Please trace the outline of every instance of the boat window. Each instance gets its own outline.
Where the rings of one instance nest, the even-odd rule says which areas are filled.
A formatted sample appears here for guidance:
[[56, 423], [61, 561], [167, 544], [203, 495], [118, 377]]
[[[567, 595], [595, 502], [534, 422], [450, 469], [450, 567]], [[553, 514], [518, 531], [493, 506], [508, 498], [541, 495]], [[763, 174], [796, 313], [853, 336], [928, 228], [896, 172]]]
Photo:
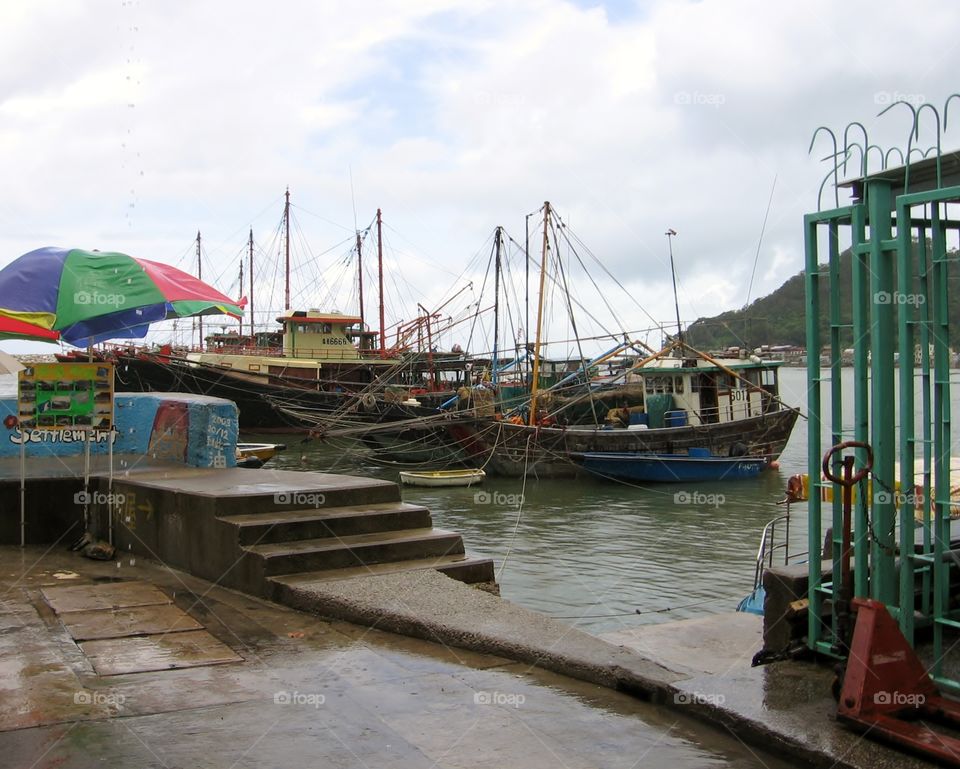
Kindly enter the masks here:
[[762, 373], [762, 384], [766, 386], [774, 386], [776, 383], [776, 369], [765, 369]]
[[646, 392], [651, 393], [673, 393], [673, 378], [670, 376], [655, 376], [646, 378]]
[[324, 323], [323, 325], [322, 323], [321, 333], [328, 334], [332, 332], [332, 325], [329, 323]]
[[681, 376], [676, 376], [674, 379], [674, 391], [679, 394], [682, 394], [684, 391], [684, 378]]
[[295, 329], [297, 333], [310, 333], [310, 328], [308, 324], [296, 324]]

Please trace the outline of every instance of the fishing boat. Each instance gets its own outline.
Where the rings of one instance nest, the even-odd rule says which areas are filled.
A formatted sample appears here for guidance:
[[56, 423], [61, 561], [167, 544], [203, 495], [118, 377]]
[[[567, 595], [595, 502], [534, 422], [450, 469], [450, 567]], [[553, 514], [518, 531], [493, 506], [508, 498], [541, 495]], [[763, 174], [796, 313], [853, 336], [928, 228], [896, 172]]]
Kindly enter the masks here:
[[642, 482], [699, 482], [746, 479], [755, 477], [770, 464], [765, 457], [713, 457], [706, 450], [692, 448], [687, 454], [662, 454], [635, 452], [622, 453], [612, 452], [593, 452], [571, 457], [587, 471], [601, 477]]
[[238, 443], [236, 447], [236, 461], [238, 467], [249, 468], [259, 468], [274, 457], [277, 453], [286, 449], [286, 444], [256, 443]]
[[462, 487], [474, 485], [482, 482], [487, 477], [483, 469], [464, 469], [462, 470], [411, 471], [401, 471], [399, 475], [401, 483], [406, 485], [432, 487]]
[[734, 475], [756, 474], [781, 455], [800, 412], [781, 402], [778, 392], [778, 362], [746, 359], [727, 360], [690, 356], [649, 359], [626, 375], [632, 383], [641, 382], [642, 401], [611, 410], [604, 424], [565, 424], [563, 408], [538, 409], [538, 418], [531, 423], [518, 419], [463, 418], [440, 422], [451, 444], [478, 466], [484, 465], [489, 473], [503, 476], [572, 477], [603, 465], [609, 471], [615, 463], [619, 471], [605, 475], [646, 480], [631, 473], [654, 472], [648, 456], [668, 457], [675, 473], [691, 472]]
[[[543, 321], [548, 259], [553, 257], [562, 271], [558, 238], [570, 237], [567, 225], [553, 226], [553, 208], [546, 202], [535, 342], [518, 345], [531, 365], [526, 371], [517, 366], [520, 356], [502, 365], [497, 336], [498, 299], [494, 300], [494, 342], [490, 378], [461, 389], [438, 409], [387, 425], [326, 425], [320, 429], [325, 438], [353, 437], [372, 445], [414, 446], [420, 453], [431, 451], [463, 465], [485, 468], [490, 475], [513, 477], [574, 477], [591, 471], [585, 464], [617, 470], [609, 476], [645, 478], [654, 473], [648, 456], [669, 460], [675, 475], [706, 477], [756, 474], [777, 458], [785, 447], [799, 412], [781, 401], [778, 384], [779, 361], [764, 360], [747, 350], [738, 350], [735, 357], [714, 357], [693, 348], [684, 340], [678, 319], [678, 333], [659, 351], [624, 333], [614, 348], [589, 359], [577, 338], [578, 358], [549, 360], [544, 354]], [[570, 314], [574, 306], [567, 294], [563, 303]], [[491, 283], [499, 285], [498, 271]]]
[[[187, 392], [225, 398], [238, 403], [240, 430], [262, 432], [286, 432], [313, 427], [312, 415], [348, 412], [363, 422], [380, 419], [374, 398], [386, 397], [388, 403], [416, 396], [429, 406], [448, 400], [468, 361], [462, 352], [437, 350], [434, 335], [440, 312], [424, 310], [413, 320], [390, 329], [392, 345], [388, 346], [384, 314], [382, 258], [382, 216], [378, 208], [376, 221], [379, 286], [379, 331], [371, 330], [365, 318], [361, 234], [357, 234], [356, 263], [359, 286], [359, 313], [355, 315], [317, 309], [297, 310], [290, 307], [290, 198], [287, 190], [281, 232], [285, 233], [285, 311], [277, 318], [278, 328], [254, 329], [253, 232], [249, 237], [249, 309], [251, 322], [245, 334], [243, 326], [204, 336], [200, 325], [201, 346], [192, 348], [167, 344], [152, 349], [118, 346], [101, 350], [98, 354], [116, 364], [118, 391]], [[197, 237], [197, 272], [201, 265], [200, 233]], [[386, 394], [390, 387], [402, 394], [397, 399]], [[68, 361], [76, 353], [59, 356]]]

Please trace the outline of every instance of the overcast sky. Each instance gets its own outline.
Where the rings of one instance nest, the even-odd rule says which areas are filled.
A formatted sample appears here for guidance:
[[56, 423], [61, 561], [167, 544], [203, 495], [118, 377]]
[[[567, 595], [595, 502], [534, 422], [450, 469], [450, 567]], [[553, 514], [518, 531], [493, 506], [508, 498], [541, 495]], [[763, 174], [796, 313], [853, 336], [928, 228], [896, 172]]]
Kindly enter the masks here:
[[[806, 152], [815, 127], [826, 124], [841, 134], [849, 121], [860, 120], [881, 147], [905, 146], [911, 119], [907, 109], [876, 114], [897, 97], [938, 106], [959, 87], [960, 3], [801, 2], [566, 2], [562, 0], [343, 2], [309, 0], [275, 3], [38, 0], [0, 4], [0, 265], [46, 245], [121, 251], [194, 270], [194, 237], [202, 231], [204, 276], [234, 296], [249, 227], [255, 231], [259, 309], [280, 309], [276, 231], [288, 185], [296, 220], [294, 304], [357, 312], [344, 264], [356, 226], [363, 230], [383, 208], [388, 270], [388, 321], [414, 316], [417, 301], [432, 307], [472, 277], [475, 285], [460, 298], [476, 297], [483, 274], [468, 265], [484, 262], [495, 225], [522, 241], [526, 216], [549, 199], [569, 226], [647, 312], [609, 288], [607, 297], [627, 330], [641, 329], [674, 316], [665, 230], [673, 227], [683, 321], [745, 305], [759, 243], [752, 298], [768, 293], [803, 267], [802, 214], [815, 208], [829, 142], [821, 135], [812, 156]], [[936, 143], [929, 113], [921, 127], [920, 146]], [[960, 126], [951, 124], [942, 141], [950, 150], [960, 144]], [[772, 190], [772, 202], [762, 244], [759, 237]], [[367, 314], [375, 314], [370, 286]]]

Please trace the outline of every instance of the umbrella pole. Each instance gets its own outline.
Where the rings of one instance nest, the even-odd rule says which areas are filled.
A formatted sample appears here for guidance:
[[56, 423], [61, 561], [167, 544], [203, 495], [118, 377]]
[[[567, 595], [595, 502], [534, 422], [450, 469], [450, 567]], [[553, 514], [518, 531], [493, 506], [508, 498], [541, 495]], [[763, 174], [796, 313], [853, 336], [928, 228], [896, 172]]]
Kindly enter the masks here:
[[113, 546], [113, 522], [115, 509], [114, 509], [113, 486], [113, 440], [114, 434], [113, 427], [111, 424], [111, 429], [108, 435], [108, 507], [109, 514], [108, 533], [108, 543]]
[[90, 497], [89, 492], [90, 462], [90, 435], [91, 431], [88, 427], [85, 431], [84, 481], [84, 504], [83, 509], [85, 532], [89, 532], [89, 501]]
[[21, 548], [25, 546], [25, 473], [26, 469], [25, 460], [25, 435], [22, 426], [20, 429], [21, 434], [20, 449], [20, 527], [21, 531], [20, 544]]

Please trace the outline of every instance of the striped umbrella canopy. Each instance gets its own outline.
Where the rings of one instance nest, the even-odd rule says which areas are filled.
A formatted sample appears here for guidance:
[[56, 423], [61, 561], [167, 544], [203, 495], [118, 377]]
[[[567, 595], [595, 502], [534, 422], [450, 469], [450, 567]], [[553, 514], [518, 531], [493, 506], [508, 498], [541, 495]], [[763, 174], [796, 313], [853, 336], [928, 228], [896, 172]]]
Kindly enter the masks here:
[[60, 336], [59, 332], [15, 318], [0, 315], [0, 340], [27, 340], [34, 341], [55, 342], [59, 340]]
[[241, 318], [245, 301], [236, 302], [195, 277], [168, 265], [116, 252], [104, 252], [46, 247], [27, 253], [0, 270], [0, 316], [29, 323], [58, 332], [64, 341], [81, 347], [109, 339], [144, 337], [151, 323], [172, 318], [206, 315], [229, 315]]

